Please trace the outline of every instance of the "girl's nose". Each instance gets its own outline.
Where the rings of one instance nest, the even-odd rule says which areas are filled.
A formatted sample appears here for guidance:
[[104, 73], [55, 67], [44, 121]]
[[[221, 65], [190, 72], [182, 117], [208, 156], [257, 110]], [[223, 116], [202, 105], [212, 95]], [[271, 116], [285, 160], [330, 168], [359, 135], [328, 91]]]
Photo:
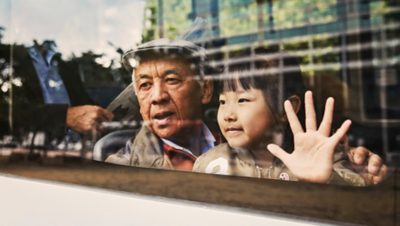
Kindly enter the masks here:
[[237, 119], [236, 111], [234, 106], [228, 106], [223, 110], [225, 110], [224, 113], [224, 120], [227, 121], [236, 121]]

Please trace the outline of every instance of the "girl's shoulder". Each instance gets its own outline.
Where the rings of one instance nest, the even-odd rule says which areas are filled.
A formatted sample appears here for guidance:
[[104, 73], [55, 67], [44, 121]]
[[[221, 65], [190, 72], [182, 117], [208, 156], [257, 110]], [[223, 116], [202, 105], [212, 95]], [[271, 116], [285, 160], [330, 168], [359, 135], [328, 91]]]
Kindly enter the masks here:
[[209, 165], [209, 163], [218, 159], [222, 161], [229, 161], [230, 157], [231, 149], [227, 143], [223, 143], [214, 147], [205, 153], [199, 156], [195, 162], [193, 167], [193, 171], [198, 172], [206, 172], [206, 169]]
[[197, 158], [196, 162], [199, 161], [211, 161], [214, 159], [222, 157], [223, 158], [229, 158], [231, 151], [231, 150], [230, 146], [226, 143], [222, 143], [214, 147], [205, 153], [204, 153]]

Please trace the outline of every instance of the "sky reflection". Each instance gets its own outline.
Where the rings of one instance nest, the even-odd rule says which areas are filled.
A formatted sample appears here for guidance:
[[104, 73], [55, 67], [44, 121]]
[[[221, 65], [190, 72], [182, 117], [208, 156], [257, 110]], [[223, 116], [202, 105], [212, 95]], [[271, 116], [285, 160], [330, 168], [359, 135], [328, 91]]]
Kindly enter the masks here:
[[141, 39], [145, 1], [143, 0], [116, 0], [112, 1], [108, 0], [61, 0], [57, 1], [47, 0], [2, 0], [0, 3], [0, 26], [5, 27], [4, 36], [2, 40], [3, 43], [14, 43], [32, 45], [34, 38], [39, 42], [48, 39], [55, 40], [58, 45], [59, 50], [63, 53], [65, 59], [74, 54], [78, 56], [84, 51], [92, 50], [96, 53], [106, 53], [105, 61], [109, 58], [117, 58], [118, 56], [113, 45], [126, 50], [135, 46]]

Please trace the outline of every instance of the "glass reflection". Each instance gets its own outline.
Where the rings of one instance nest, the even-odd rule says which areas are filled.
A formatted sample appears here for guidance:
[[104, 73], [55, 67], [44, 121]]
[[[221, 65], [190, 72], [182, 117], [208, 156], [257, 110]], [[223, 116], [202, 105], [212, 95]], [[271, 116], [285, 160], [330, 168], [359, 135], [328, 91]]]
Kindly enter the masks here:
[[[190, 1], [167, 0], [100, 2], [85, 1], [80, 3], [67, 1], [56, 3], [43, 0], [39, 2], [2, 1], [4, 23], [1, 31], [1, 109], [0, 119], [3, 144], [32, 150], [41, 149], [85, 150], [87, 157], [96, 159], [124, 165], [191, 170], [199, 156], [208, 155], [208, 150], [221, 143], [227, 142], [232, 151], [227, 152], [226, 164], [196, 171], [283, 179], [291, 179], [295, 170], [284, 161], [290, 172], [281, 177], [279, 173], [274, 176], [263, 176], [279, 157], [274, 158], [265, 146], [273, 142], [288, 152], [296, 149], [290, 127], [283, 102], [295, 94], [300, 101], [292, 101], [298, 119], [306, 133], [310, 127], [306, 122], [304, 102], [311, 103], [311, 98], [304, 98], [305, 90], [312, 90], [315, 116], [310, 119], [317, 129], [322, 125], [326, 140], [349, 118], [353, 124], [329, 150], [343, 154], [328, 164], [339, 177], [349, 179], [351, 184], [356, 184], [358, 173], [369, 169], [365, 167], [372, 158], [368, 158], [362, 163], [355, 163], [357, 153], [370, 150], [380, 156], [388, 166], [398, 166], [400, 157], [399, 128], [399, 38], [400, 16], [399, 3], [391, 1], [317, 1], [313, 0], [291, 1]], [[35, 78], [26, 78], [28, 67], [22, 56], [28, 46], [42, 46], [48, 40], [57, 44], [58, 49], [56, 62], [61, 76], [69, 73], [83, 83], [72, 92], [81, 97], [65, 106], [62, 114], [51, 114], [43, 120], [31, 116], [35, 114], [42, 116], [46, 115], [29, 109], [33, 106], [49, 105], [41, 95], [27, 94], [35, 88], [28, 88]], [[241, 101], [235, 110], [254, 97], [254, 88], [262, 93], [262, 101], [256, 106], [266, 105], [268, 111], [259, 114], [272, 115], [264, 119], [246, 107], [250, 129], [260, 129], [249, 142], [230, 140], [230, 133], [240, 133], [244, 128], [225, 128], [221, 99], [225, 103], [228, 94]], [[65, 108], [87, 105], [95, 105], [109, 112], [94, 120], [95, 125], [86, 130], [76, 129], [73, 124], [68, 124]], [[331, 124], [322, 121], [328, 97], [334, 97], [335, 109]], [[368, 184], [380, 182], [388, 169], [380, 163], [373, 174], [378, 178], [364, 183]], [[237, 157], [241, 150], [261, 149], [265, 151], [248, 152], [243, 158], [252, 159], [249, 163]], [[237, 166], [250, 163], [251, 173], [239, 173]], [[265, 86], [243, 80], [264, 77]], [[71, 130], [77, 132], [77, 139], [66, 139]], [[76, 90], [87, 92], [88, 102]], [[346, 159], [337, 168], [336, 162], [340, 158]], [[240, 98], [239, 92], [249, 94], [248, 98]], [[205, 18], [203, 22], [195, 22], [197, 18]], [[303, 179], [299, 173], [292, 178]], [[347, 173], [354, 173], [354, 181]], [[49, 5], [51, 10], [38, 5]], [[129, 73], [122, 67], [127, 66]]]

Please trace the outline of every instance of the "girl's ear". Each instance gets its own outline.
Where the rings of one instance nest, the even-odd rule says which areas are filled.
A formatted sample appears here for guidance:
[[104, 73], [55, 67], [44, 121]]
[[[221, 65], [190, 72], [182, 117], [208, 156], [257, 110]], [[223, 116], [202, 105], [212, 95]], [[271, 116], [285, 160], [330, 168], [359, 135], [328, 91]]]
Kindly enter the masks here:
[[208, 104], [211, 100], [213, 93], [213, 82], [211, 80], [207, 80], [207, 78], [203, 83], [202, 91], [202, 95], [201, 100], [202, 104]]
[[288, 98], [288, 99], [291, 103], [294, 110], [296, 114], [299, 112], [301, 105], [301, 101], [300, 97], [296, 95], [293, 95]]

